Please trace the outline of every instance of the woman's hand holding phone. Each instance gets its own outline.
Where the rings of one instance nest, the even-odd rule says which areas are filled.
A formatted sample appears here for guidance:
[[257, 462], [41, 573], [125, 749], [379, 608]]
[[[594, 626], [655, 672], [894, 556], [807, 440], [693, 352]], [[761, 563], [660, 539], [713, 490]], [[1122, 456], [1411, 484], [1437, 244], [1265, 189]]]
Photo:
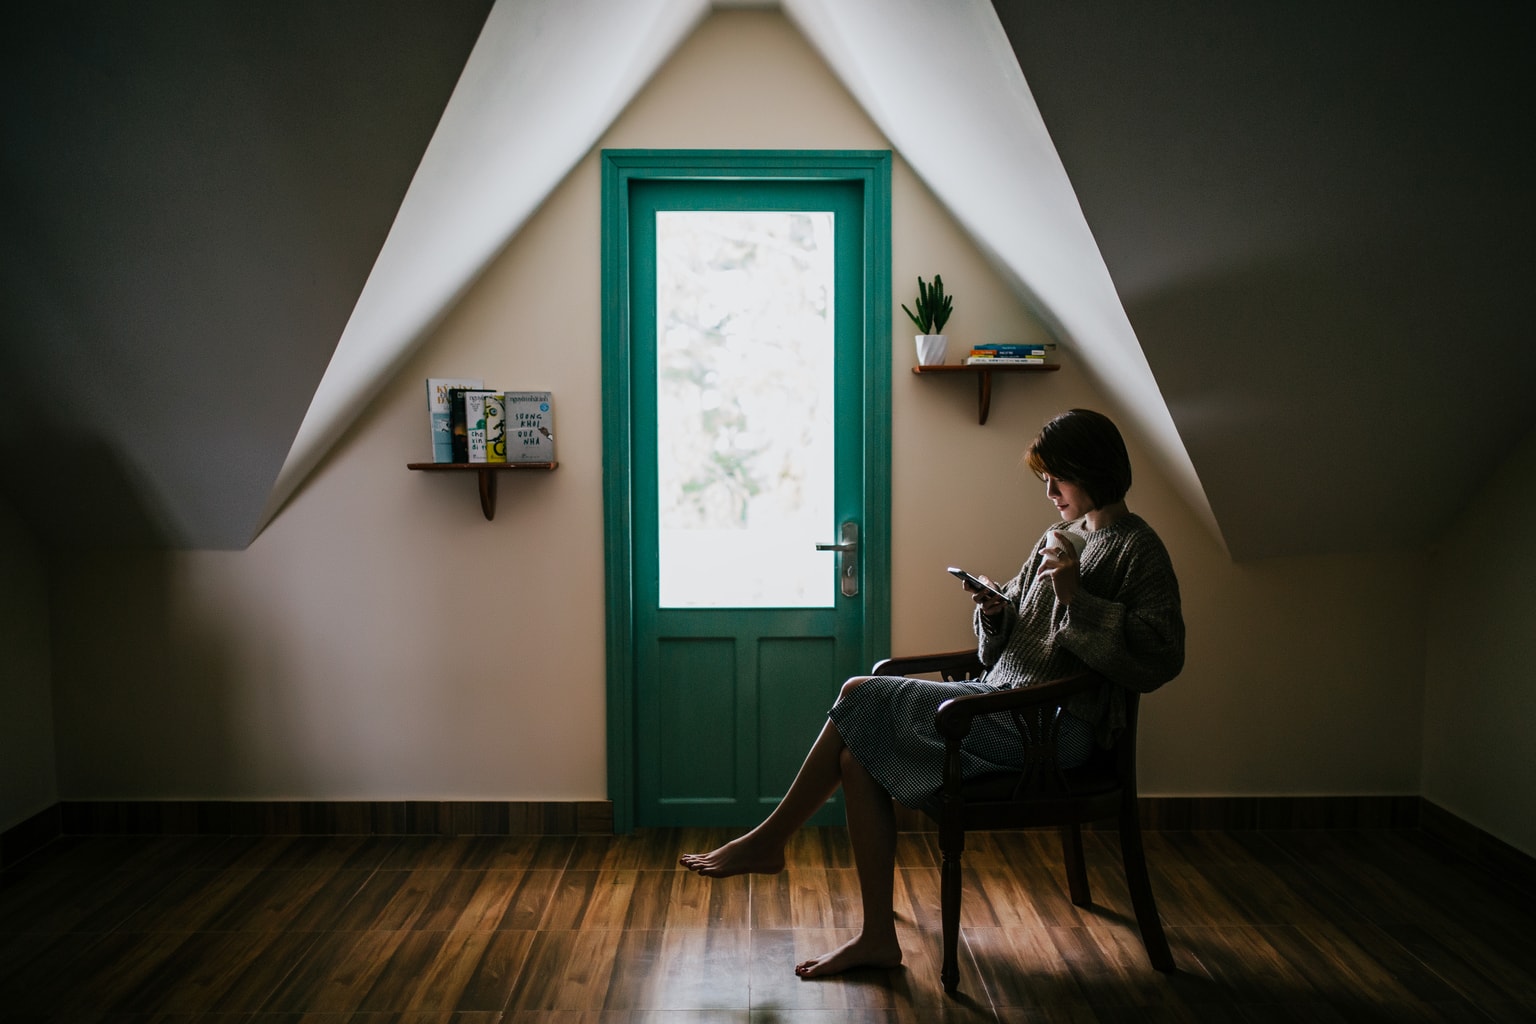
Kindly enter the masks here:
[[990, 618], [995, 617], [1001, 613], [1007, 602], [1007, 598], [990, 578], [955, 567], [951, 567], [947, 570], [960, 580], [985, 615]]

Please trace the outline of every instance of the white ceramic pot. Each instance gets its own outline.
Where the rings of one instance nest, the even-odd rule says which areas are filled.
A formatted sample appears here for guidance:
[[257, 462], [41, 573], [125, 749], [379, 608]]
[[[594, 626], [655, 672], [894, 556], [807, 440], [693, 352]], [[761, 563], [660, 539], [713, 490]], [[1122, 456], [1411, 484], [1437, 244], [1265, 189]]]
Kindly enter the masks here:
[[947, 335], [939, 334], [924, 334], [915, 336], [918, 363], [923, 366], [944, 364], [945, 360], [947, 344]]

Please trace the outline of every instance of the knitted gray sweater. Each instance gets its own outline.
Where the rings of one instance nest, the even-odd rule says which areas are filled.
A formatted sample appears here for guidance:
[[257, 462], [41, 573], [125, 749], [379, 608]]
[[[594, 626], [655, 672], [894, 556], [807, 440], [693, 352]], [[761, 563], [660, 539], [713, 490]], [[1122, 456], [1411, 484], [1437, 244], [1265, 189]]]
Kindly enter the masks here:
[[990, 621], [977, 610], [975, 618], [979, 658], [987, 668], [983, 679], [1001, 688], [1028, 686], [1092, 667], [1113, 683], [1069, 701], [1068, 712], [1094, 725], [1099, 744], [1108, 747], [1125, 723], [1124, 688], [1147, 693], [1176, 676], [1183, 667], [1185, 634], [1178, 585], [1167, 551], [1153, 529], [1137, 515], [1127, 513], [1106, 528], [1088, 533], [1084, 520], [1050, 528], [1073, 530], [1089, 538], [1079, 560], [1080, 587], [1071, 607], [1057, 603], [1051, 583], [1036, 578], [1050, 531], [1042, 537], [1019, 573], [1003, 589], [1010, 601], [1001, 615]]

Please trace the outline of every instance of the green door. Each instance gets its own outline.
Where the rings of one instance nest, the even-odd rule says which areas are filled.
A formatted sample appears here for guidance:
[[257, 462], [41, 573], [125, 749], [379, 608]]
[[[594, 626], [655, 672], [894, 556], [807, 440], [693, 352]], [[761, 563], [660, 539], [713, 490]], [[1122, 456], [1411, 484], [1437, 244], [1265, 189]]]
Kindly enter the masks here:
[[[888, 283], [885, 243], [889, 204], [879, 174], [807, 172], [815, 154], [784, 155], [784, 173], [764, 172], [765, 154], [741, 154], [730, 178], [717, 170], [630, 174], [605, 229], [621, 228], [623, 249], [611, 268], [618, 336], [605, 339], [605, 379], [624, 399], [608, 394], [610, 769], [617, 825], [748, 825], [757, 822], [786, 790], [843, 679], [864, 669], [888, 646]], [[643, 163], [661, 154], [628, 154]]]

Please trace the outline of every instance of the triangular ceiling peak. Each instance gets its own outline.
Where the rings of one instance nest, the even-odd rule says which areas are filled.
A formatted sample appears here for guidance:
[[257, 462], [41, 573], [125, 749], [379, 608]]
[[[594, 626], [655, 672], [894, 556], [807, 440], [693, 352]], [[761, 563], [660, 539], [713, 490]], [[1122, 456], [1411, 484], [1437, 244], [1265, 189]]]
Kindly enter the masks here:
[[[369, 395], [399, 368], [452, 305], [709, 11], [706, 0], [500, 0], [489, 17], [278, 478], [261, 521], [264, 526], [308, 475]], [[784, 0], [783, 9], [891, 142], [1018, 289], [1052, 324], [1150, 447], [1185, 500], [1221, 539], [1209, 504], [1116, 294], [997, 16], [987, 0]], [[914, 76], [912, 68], [942, 69]]]

